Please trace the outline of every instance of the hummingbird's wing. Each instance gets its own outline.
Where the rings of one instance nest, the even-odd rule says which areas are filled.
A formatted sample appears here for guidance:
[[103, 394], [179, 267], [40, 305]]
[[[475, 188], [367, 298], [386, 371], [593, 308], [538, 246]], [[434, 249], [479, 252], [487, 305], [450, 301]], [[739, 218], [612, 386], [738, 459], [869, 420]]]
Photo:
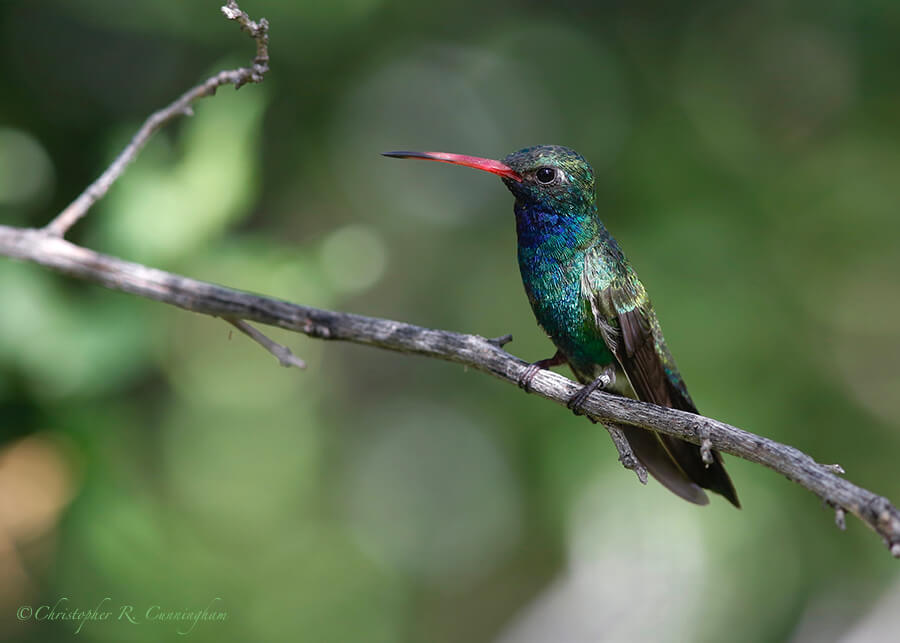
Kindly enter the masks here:
[[[588, 251], [582, 281], [582, 293], [588, 297], [597, 327], [628, 379], [638, 399], [698, 414], [667, 347], [654, 311], [643, 286], [630, 266], [623, 261], [604, 261], [603, 248], [596, 246]], [[656, 438], [655, 444], [643, 436], [634, 441], [628, 436], [638, 458], [660, 460], [659, 446], [663, 448], [667, 457], [678, 469], [674, 473], [669, 466], [664, 478], [654, 471], [652, 463], [643, 463], [662, 482], [677, 494], [686, 497], [699, 491], [685, 486], [692, 483], [721, 494], [738, 507], [736, 493], [718, 452], [713, 451], [713, 463], [706, 466], [697, 445], [665, 435], [653, 434]], [[613, 272], [607, 268], [615, 265]]]

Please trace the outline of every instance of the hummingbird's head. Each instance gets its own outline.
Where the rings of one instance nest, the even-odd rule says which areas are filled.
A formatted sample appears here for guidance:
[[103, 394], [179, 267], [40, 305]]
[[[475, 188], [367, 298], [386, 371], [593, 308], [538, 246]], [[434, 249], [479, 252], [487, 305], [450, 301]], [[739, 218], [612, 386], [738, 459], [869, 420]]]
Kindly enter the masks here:
[[515, 196], [518, 204], [528, 207], [543, 206], [554, 211], [589, 210], [593, 202], [594, 184], [593, 170], [584, 157], [567, 147], [543, 145], [526, 148], [511, 154], [501, 161], [463, 155], [438, 152], [391, 152], [383, 154], [388, 157], [423, 159], [461, 165], [489, 172], [500, 176], [508, 188]]
[[542, 145], [526, 148], [513, 153], [504, 158], [502, 163], [514, 171], [518, 178], [503, 177], [503, 181], [519, 202], [526, 205], [537, 204], [549, 205], [555, 210], [562, 208], [579, 208], [593, 204], [594, 184], [594, 175], [590, 164], [579, 154], [572, 149], [560, 146]]

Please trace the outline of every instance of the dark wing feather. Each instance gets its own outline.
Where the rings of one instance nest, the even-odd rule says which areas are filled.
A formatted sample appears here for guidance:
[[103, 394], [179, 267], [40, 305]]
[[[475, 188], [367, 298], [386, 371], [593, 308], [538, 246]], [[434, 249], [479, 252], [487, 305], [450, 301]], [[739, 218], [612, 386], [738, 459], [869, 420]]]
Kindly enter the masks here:
[[615, 355], [628, 376], [640, 399], [666, 406], [672, 406], [669, 382], [654, 345], [653, 336], [647, 316], [640, 305], [630, 310], [618, 313], [617, 317], [622, 338], [622, 350]]
[[[590, 292], [595, 320], [607, 343], [626, 375], [638, 399], [694, 413], [698, 412], [688, 394], [666, 345], [654, 312], [645, 291], [630, 266], [624, 264], [615, 273], [595, 276]], [[670, 436], [654, 434], [658, 444], [686, 480], [722, 495], [735, 505], [740, 506], [735, 491], [718, 452], [713, 451], [714, 462], [708, 466], [704, 463], [698, 446]], [[643, 436], [635, 436], [633, 432], [628, 437], [639, 458], [646, 460], [660, 460], [661, 453], [650, 453], [654, 445]], [[683, 497], [689, 490], [673, 476], [672, 466], [666, 467], [665, 480], [645, 461], [645, 466], [668, 487]], [[585, 275], [590, 279], [590, 266], [586, 266]], [[592, 258], [592, 253], [588, 253], [588, 263]], [[595, 263], [600, 257], [593, 256]]]

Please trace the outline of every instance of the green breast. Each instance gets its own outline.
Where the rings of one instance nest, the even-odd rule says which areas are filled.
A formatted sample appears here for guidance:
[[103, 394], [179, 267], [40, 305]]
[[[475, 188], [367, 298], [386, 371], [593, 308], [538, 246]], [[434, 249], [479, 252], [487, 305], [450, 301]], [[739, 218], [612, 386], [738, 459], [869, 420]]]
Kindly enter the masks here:
[[540, 248], [519, 246], [519, 260], [524, 286], [538, 323], [567, 358], [580, 379], [593, 379], [596, 366], [605, 366], [614, 362], [614, 358], [602, 338], [595, 324], [590, 304], [581, 292], [581, 276], [584, 263], [583, 253], [564, 262], [559, 261], [545, 255]]

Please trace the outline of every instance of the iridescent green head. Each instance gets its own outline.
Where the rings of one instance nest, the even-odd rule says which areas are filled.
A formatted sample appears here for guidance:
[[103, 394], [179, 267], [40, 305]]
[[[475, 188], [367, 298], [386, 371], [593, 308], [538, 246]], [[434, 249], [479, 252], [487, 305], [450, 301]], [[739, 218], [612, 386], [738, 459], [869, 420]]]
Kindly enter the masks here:
[[581, 209], [593, 203], [594, 187], [594, 175], [591, 166], [581, 155], [568, 147], [543, 145], [526, 148], [511, 154], [504, 158], [502, 162], [516, 173], [520, 180], [504, 177], [504, 182], [519, 202], [527, 205], [547, 203], [557, 209], [561, 207], [568, 209]]

